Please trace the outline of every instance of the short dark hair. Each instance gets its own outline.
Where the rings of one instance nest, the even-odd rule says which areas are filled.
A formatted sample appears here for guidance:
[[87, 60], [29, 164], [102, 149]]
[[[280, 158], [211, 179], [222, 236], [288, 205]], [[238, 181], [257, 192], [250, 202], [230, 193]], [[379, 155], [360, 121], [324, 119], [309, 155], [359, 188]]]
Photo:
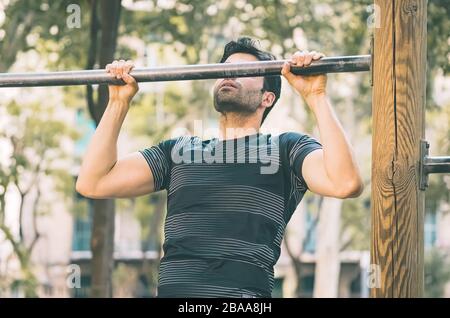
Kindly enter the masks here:
[[[243, 53], [250, 54], [254, 56], [261, 61], [272, 60], [276, 60], [276, 57], [272, 54], [268, 52], [261, 50], [259, 45], [259, 41], [253, 39], [248, 37], [240, 37], [235, 41], [231, 41], [225, 45], [223, 55], [219, 63], [224, 63], [227, 58], [231, 55], [237, 53]], [[268, 108], [264, 111], [261, 123], [262, 124], [267, 116], [274, 106], [280, 96], [281, 90], [281, 76], [265, 76], [264, 79], [263, 90], [273, 92], [275, 96], [272, 106]]]

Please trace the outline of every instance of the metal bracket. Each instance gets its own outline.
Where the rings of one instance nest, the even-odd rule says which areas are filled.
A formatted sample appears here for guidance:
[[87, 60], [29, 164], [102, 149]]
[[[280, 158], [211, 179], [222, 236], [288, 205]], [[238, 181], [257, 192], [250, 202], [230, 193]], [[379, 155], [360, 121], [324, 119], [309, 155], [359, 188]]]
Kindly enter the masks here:
[[420, 151], [419, 172], [420, 176], [419, 185], [419, 190], [425, 190], [428, 186], [428, 174], [433, 173], [450, 173], [450, 156], [429, 157], [429, 143], [424, 140], [420, 140]]

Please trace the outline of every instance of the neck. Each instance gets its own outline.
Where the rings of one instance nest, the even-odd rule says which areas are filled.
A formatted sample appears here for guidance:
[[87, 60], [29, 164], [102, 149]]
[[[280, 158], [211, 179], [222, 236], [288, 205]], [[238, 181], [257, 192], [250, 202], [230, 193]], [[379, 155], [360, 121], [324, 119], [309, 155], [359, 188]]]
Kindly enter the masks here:
[[240, 138], [249, 135], [255, 134], [259, 132], [260, 126], [260, 118], [254, 114], [247, 116], [241, 114], [233, 113], [225, 113], [220, 115], [219, 126], [220, 134], [219, 139], [224, 139], [222, 140]]

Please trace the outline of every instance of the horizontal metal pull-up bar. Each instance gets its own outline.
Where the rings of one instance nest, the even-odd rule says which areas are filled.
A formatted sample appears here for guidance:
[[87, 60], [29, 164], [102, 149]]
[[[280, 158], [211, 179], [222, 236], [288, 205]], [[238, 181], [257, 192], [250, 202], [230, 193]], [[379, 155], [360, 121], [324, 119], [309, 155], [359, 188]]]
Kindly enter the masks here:
[[[226, 78], [280, 75], [284, 60], [278, 60], [276, 61], [264, 61], [254, 62], [210, 64], [134, 69], [130, 74], [139, 82], [177, 81], [182, 80], [192, 80]], [[95, 84], [124, 84], [123, 80], [117, 79], [103, 70], [72, 71], [37, 73], [6, 73], [0, 74], [0, 87], [23, 87], [46, 86], [78, 85]], [[295, 74], [300, 75], [311, 75], [327, 73], [356, 72], [370, 71], [371, 55], [361, 55], [356, 56], [325, 57], [315, 62], [306, 67], [299, 67], [295, 66], [291, 67], [291, 71]]]
[[425, 173], [429, 174], [430, 173], [450, 173], [450, 156], [441, 156], [437, 157], [427, 157], [424, 163], [425, 167], [424, 166]]
[[428, 186], [428, 175], [434, 173], [450, 173], [450, 156], [445, 156], [429, 157], [429, 148], [430, 146], [428, 142], [424, 140], [420, 140], [420, 168], [419, 173], [420, 171], [419, 189], [425, 191]]

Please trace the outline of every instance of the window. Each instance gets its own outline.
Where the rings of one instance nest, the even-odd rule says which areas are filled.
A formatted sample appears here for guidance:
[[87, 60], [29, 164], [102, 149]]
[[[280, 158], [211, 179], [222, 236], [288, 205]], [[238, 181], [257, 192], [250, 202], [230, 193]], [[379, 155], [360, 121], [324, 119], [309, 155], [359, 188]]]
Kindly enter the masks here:
[[350, 286], [350, 297], [360, 297], [361, 295], [362, 280], [361, 273], [360, 273], [351, 281]]
[[300, 297], [309, 297], [307, 298], [313, 297], [314, 285], [315, 278], [314, 274], [309, 274], [311, 275], [304, 275], [300, 280]]
[[139, 202], [143, 203], [143, 208], [147, 211], [140, 220], [141, 224], [141, 247], [142, 251], [159, 251], [161, 248], [161, 235], [160, 231], [153, 226], [150, 225], [155, 224], [163, 224], [165, 204], [161, 204], [165, 202], [165, 197], [160, 194], [153, 194]]
[[91, 230], [92, 226], [93, 206], [92, 200], [88, 200], [77, 193], [75, 199], [75, 206], [74, 225], [72, 243], [72, 251], [90, 251]]
[[87, 115], [83, 109], [78, 109], [76, 113], [76, 117], [75, 122], [76, 122], [76, 126], [81, 136], [75, 143], [75, 156], [80, 157], [84, 154], [87, 147], [95, 131], [95, 122]]
[[313, 253], [315, 252], [316, 244], [316, 229], [317, 223], [315, 218], [310, 212], [306, 211], [305, 216], [306, 220], [305, 221], [305, 228], [304, 247], [304, 251], [306, 252]]
[[[79, 194], [75, 192], [74, 231], [73, 230], [72, 248], [73, 251], [90, 251], [90, 245], [92, 221], [93, 209], [92, 201], [85, 198]], [[95, 131], [95, 122], [90, 118], [82, 108], [76, 110], [76, 119], [75, 117], [76, 126], [82, 136], [75, 142], [75, 156], [80, 157], [84, 154], [91, 138]]]
[[430, 248], [434, 246], [435, 246], [437, 238], [437, 213], [428, 211], [425, 213], [424, 224], [424, 242], [425, 248]]
[[278, 277], [280, 278], [275, 278], [274, 283], [274, 287], [272, 293], [272, 297], [275, 298], [282, 298], [283, 296], [283, 290], [282, 290], [284, 278], [282, 277]]
[[74, 288], [72, 289], [73, 293], [73, 298], [86, 298], [90, 297], [91, 277], [87, 275], [82, 275], [80, 278], [80, 288]]

